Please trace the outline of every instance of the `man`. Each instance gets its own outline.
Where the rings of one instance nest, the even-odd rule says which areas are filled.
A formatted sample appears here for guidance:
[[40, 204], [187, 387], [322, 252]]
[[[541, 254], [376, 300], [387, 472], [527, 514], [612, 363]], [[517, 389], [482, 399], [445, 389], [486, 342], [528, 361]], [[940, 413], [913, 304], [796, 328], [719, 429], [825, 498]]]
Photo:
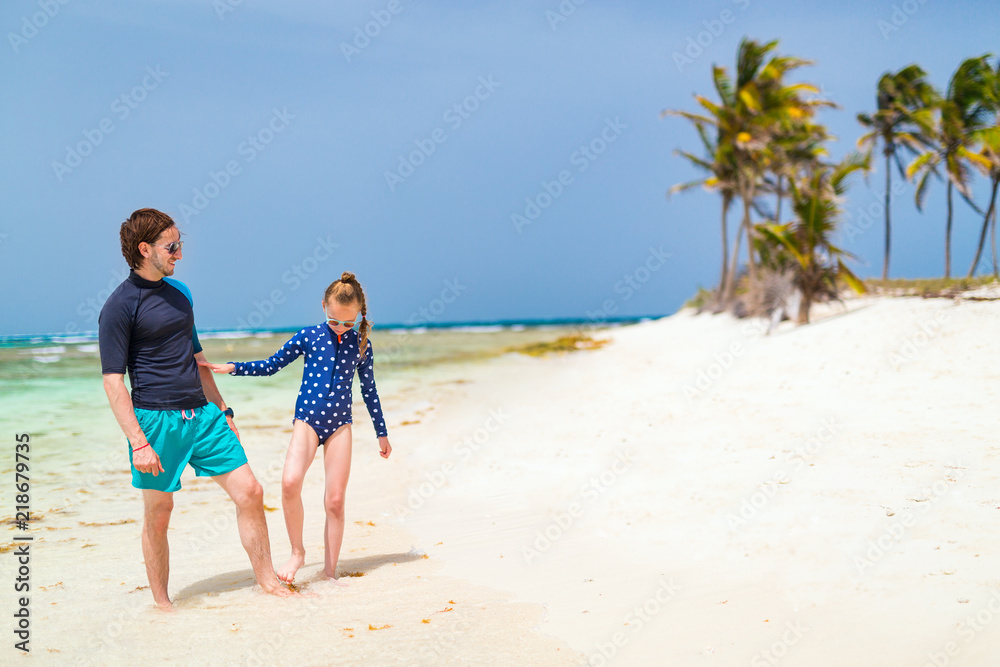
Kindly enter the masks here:
[[[157, 209], [138, 209], [120, 226], [121, 250], [132, 271], [106, 301], [99, 318], [99, 342], [105, 390], [112, 410], [129, 442], [133, 486], [142, 490], [144, 505], [142, 548], [151, 592], [159, 608], [173, 610], [167, 589], [169, 566], [167, 530], [173, 505], [172, 493], [180, 489], [180, 475], [189, 462], [199, 476], [212, 476], [236, 503], [238, 528], [259, 585], [268, 593], [283, 596], [295, 595], [279, 582], [272, 566], [261, 486], [249, 467], [230, 408], [225, 405], [210, 370], [196, 364], [206, 360], [197, 337], [190, 293], [183, 283], [170, 279], [176, 262], [182, 258], [180, 233], [171, 218]], [[124, 383], [126, 369], [130, 377], [131, 396]]]

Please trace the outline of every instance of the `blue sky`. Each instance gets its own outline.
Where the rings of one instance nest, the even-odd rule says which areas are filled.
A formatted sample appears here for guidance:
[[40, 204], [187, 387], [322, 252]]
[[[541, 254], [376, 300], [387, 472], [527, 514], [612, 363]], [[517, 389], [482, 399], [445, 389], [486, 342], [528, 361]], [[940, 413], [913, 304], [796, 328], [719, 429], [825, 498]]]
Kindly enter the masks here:
[[[174, 275], [192, 287], [199, 330], [242, 326], [291, 327], [318, 321], [322, 291], [344, 269], [355, 272], [367, 290], [371, 319], [380, 322], [577, 318], [671, 313], [701, 285], [714, 285], [719, 265], [719, 199], [700, 189], [666, 200], [667, 188], [697, 175], [673, 150], [698, 148], [696, 134], [680, 118], [659, 119], [663, 108], [695, 109], [692, 93], [711, 94], [710, 69], [713, 62], [732, 67], [740, 38], [780, 39], [779, 51], [815, 60], [798, 77], [815, 83], [842, 109], [824, 111], [821, 118], [839, 139], [830, 149], [836, 158], [852, 148], [861, 131], [854, 115], [872, 109], [880, 74], [917, 61], [942, 89], [963, 58], [999, 50], [1000, 15], [986, 2], [776, 2], [719, 0], [697, 3], [563, 1], [462, 3], [376, 0], [350, 3], [183, 0], [138, 2], [10, 1], [2, 5], [0, 153], [4, 162], [0, 248], [3, 313], [0, 335], [95, 330], [99, 305], [124, 274], [117, 227], [133, 210], [150, 205], [172, 214], [185, 236], [184, 258]], [[941, 276], [943, 269], [944, 187], [933, 187], [925, 214], [915, 211], [909, 184], [894, 201], [893, 277]], [[862, 275], [880, 275], [883, 237], [880, 217], [876, 225], [844, 242]], [[961, 202], [956, 207], [953, 271], [963, 274], [972, 258], [980, 219]], [[858, 178], [845, 208], [853, 213], [881, 199], [882, 163], [867, 184]], [[985, 207], [986, 184], [979, 178], [975, 192]]]

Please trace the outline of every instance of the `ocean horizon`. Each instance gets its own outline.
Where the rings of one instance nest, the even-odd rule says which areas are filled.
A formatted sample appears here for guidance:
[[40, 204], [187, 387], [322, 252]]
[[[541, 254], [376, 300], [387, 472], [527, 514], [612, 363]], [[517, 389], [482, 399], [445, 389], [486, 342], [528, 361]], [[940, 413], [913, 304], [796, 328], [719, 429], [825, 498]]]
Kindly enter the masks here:
[[[627, 325], [661, 318], [670, 315], [666, 313], [625, 317], [610, 317], [601, 319], [585, 318], [569, 318], [506, 320], [475, 320], [467, 321], [373, 324], [373, 332], [393, 334], [419, 334], [431, 331], [442, 331], [472, 333], [488, 333], [505, 331], [538, 330], [571, 328], [583, 325], [597, 327], [610, 327]], [[0, 348], [98, 343], [98, 330], [79, 332], [55, 332], [7, 335], [0, 335]], [[198, 331], [199, 339], [236, 339], [256, 337], [268, 337], [273, 335], [296, 332], [307, 326], [313, 326], [315, 322], [295, 326], [265, 327], [210, 328]]]

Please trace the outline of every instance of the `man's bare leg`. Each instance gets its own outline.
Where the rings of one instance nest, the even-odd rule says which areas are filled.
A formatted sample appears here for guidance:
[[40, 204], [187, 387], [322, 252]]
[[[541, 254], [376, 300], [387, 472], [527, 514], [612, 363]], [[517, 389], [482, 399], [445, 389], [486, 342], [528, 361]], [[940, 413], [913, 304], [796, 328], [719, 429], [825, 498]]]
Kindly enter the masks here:
[[344, 504], [351, 463], [352, 443], [351, 424], [346, 424], [338, 429], [329, 437], [324, 445], [325, 490], [324, 497], [324, 504], [326, 516], [325, 529], [325, 564], [323, 575], [336, 581], [336, 572], [345, 526], [345, 515]]
[[291, 547], [291, 554], [288, 561], [277, 572], [278, 579], [288, 583], [292, 582], [298, 569], [304, 564], [305, 552], [303, 537], [303, 529], [304, 513], [301, 496], [304, 477], [315, 457], [319, 444], [318, 436], [311, 426], [300, 420], [294, 420], [293, 431], [282, 474], [282, 507], [287, 531]]
[[172, 604], [168, 596], [169, 561], [169, 550], [167, 534], [170, 517], [173, 507], [173, 498], [172, 493], [148, 489], [143, 489], [144, 511], [144, 518], [142, 534], [142, 547], [149, 586], [155, 602], [160, 609], [167, 611], [173, 611]]
[[296, 594], [283, 586], [275, 574], [271, 560], [269, 540], [263, 505], [263, 490], [250, 469], [249, 464], [245, 464], [230, 472], [213, 477], [229, 495], [236, 505], [238, 528], [242, 543], [248, 555], [258, 583], [266, 593], [281, 596], [295, 596]]

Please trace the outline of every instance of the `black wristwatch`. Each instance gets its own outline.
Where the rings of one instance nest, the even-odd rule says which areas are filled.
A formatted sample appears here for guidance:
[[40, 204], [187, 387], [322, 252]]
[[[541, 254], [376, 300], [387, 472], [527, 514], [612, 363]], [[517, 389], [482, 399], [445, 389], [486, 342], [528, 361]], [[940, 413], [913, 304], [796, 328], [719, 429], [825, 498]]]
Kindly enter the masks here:
[[232, 408], [233, 407], [228, 407], [222, 412], [225, 416], [230, 418], [234, 418], [234, 412]]

